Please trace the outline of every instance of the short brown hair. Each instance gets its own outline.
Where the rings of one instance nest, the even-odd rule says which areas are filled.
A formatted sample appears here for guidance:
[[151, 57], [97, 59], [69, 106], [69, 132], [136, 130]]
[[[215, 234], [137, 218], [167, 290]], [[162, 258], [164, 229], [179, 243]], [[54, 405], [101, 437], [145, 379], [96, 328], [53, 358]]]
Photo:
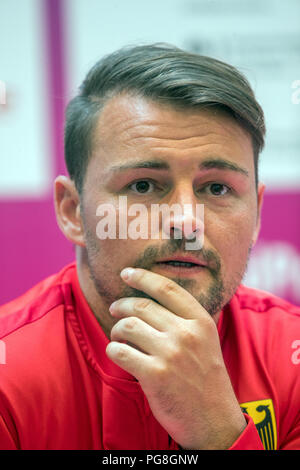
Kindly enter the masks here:
[[106, 56], [96, 63], [88, 73], [79, 90], [79, 94], [71, 100], [67, 108], [65, 132], [65, 160], [70, 177], [74, 180], [77, 190], [81, 194], [85, 173], [92, 150], [92, 134], [103, 105], [109, 99], [119, 93], [124, 92], [132, 93], [179, 108], [218, 108], [230, 113], [234, 118], [252, 136], [256, 182], [258, 184], [258, 167], [259, 155], [264, 146], [265, 126], [263, 110], [257, 101], [248, 80], [235, 67], [213, 58], [188, 52], [168, 44], [150, 44], [123, 48]]

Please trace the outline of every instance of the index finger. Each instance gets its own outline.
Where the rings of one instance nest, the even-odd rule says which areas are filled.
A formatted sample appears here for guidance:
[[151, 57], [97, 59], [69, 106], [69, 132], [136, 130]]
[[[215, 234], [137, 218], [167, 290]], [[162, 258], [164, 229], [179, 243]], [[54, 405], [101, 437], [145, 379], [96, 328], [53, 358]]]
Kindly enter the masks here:
[[189, 292], [180, 286], [174, 281], [159, 274], [139, 268], [125, 268], [121, 273], [122, 279], [129, 285], [147, 294], [157, 301], [166, 308], [184, 319], [199, 319], [200, 316], [209, 316], [208, 312], [200, 304]]

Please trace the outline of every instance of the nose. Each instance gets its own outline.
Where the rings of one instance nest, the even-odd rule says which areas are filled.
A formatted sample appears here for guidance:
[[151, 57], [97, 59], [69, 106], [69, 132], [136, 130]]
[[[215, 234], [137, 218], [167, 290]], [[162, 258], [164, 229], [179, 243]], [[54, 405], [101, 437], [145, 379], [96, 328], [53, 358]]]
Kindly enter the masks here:
[[[185, 239], [185, 240], [190, 241], [195, 240], [197, 243], [194, 249], [199, 249], [202, 247], [204, 235], [204, 205], [199, 203], [195, 198], [194, 194], [186, 191], [183, 193], [177, 193], [177, 197], [173, 197], [168, 206], [168, 209], [165, 213], [162, 219], [162, 224], [163, 238]], [[189, 248], [192, 248], [191, 243]]]
[[170, 216], [163, 219], [163, 230], [165, 234], [172, 236], [175, 238], [181, 238], [182, 236], [187, 239], [194, 238], [195, 234], [198, 230], [196, 222], [196, 218], [193, 213], [193, 210], [191, 206], [186, 204], [183, 207], [178, 204], [174, 204], [170, 208]]

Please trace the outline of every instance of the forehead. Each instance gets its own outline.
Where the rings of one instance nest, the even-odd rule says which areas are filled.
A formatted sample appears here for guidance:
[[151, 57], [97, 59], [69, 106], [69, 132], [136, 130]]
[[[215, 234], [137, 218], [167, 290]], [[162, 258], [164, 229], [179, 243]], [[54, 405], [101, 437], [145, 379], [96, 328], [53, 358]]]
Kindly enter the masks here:
[[179, 109], [152, 101], [146, 99], [142, 97], [123, 94], [110, 99], [105, 105], [101, 112], [94, 130], [92, 146], [93, 150], [92, 159], [96, 165], [101, 163], [103, 171], [111, 166], [123, 163], [128, 159], [135, 160], [156, 157], [166, 160], [170, 167], [183, 165], [184, 166], [208, 157], [229, 159], [233, 163], [245, 165], [249, 172], [254, 172], [253, 148], [250, 134], [243, 129], [229, 114], [220, 110]]

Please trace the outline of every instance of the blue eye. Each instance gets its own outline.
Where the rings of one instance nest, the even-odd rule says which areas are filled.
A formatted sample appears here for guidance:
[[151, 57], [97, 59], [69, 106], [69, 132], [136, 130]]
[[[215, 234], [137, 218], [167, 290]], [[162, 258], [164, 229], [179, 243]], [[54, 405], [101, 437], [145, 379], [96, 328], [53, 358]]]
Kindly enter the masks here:
[[129, 186], [133, 191], [142, 194], [144, 194], [152, 192], [154, 187], [153, 183], [147, 180], [140, 180], [140, 181], [133, 183]]
[[219, 183], [213, 183], [208, 186], [210, 189], [211, 194], [215, 196], [223, 196], [230, 192], [231, 189], [227, 186], [223, 184]]

